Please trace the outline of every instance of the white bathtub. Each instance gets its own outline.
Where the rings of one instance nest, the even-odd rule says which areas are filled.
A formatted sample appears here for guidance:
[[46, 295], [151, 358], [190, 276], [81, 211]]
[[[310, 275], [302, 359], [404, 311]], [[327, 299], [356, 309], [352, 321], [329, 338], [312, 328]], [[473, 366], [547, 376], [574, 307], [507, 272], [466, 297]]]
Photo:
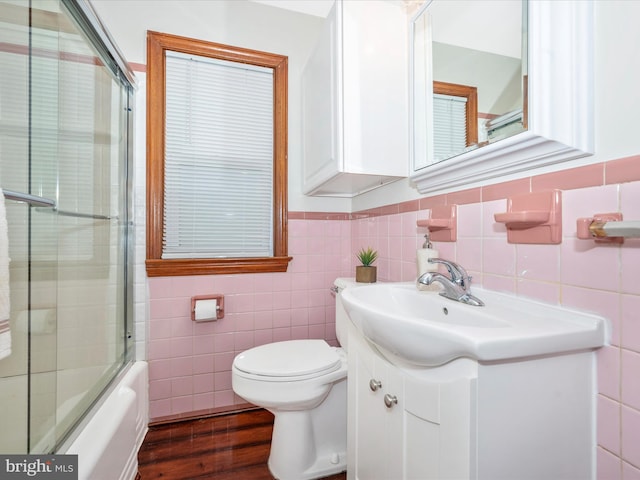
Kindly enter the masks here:
[[139, 361], [132, 364], [81, 431], [66, 451], [58, 453], [78, 454], [78, 480], [133, 480], [136, 476], [138, 467], [137, 454], [148, 429], [148, 366], [146, 362]]
[[[92, 397], [90, 390], [96, 383], [96, 379], [104, 378], [106, 374], [106, 366], [94, 366], [56, 371], [39, 372], [31, 375], [31, 383], [27, 374], [21, 374], [0, 378], [0, 421], [4, 432], [11, 432], [11, 435], [0, 435], [0, 452], [8, 454], [24, 454], [29, 447], [30, 453], [39, 454], [52, 452], [58, 440], [56, 436], [67, 430], [76, 419], [75, 410], [89, 408], [86, 404]], [[128, 384], [131, 377], [137, 377], [144, 372], [144, 386], [134, 390], [141, 399], [146, 397], [146, 364], [142, 363], [132, 368], [130, 367], [119, 375]], [[69, 440], [57, 450], [61, 453], [68, 449], [73, 440]], [[28, 431], [29, 416], [31, 428], [29, 445]], [[30, 403], [26, 401], [29, 392], [33, 398]], [[140, 410], [146, 417], [146, 404], [145, 410]]]

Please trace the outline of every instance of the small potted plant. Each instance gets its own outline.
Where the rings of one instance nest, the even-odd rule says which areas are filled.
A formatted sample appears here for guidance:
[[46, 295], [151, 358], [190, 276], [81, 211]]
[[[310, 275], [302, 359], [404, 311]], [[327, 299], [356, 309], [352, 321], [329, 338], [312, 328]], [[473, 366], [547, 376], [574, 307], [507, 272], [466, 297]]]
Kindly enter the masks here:
[[370, 247], [366, 248], [362, 248], [356, 256], [362, 265], [356, 266], [356, 282], [365, 283], [374, 283], [377, 279], [377, 267], [372, 265], [375, 261], [377, 259], [378, 253]]

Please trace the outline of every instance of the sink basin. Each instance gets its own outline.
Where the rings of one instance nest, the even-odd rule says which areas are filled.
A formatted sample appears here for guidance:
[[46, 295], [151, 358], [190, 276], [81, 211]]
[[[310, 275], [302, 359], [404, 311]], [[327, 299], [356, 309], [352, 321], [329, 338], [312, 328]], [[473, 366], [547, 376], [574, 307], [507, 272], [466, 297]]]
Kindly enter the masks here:
[[485, 302], [483, 307], [467, 305], [442, 297], [437, 292], [421, 291], [412, 283], [380, 283], [344, 289], [341, 295], [344, 307], [353, 324], [384, 353], [390, 354], [412, 364], [426, 366], [441, 365], [459, 357], [468, 357], [480, 361], [492, 361], [541, 355], [549, 355], [601, 347], [607, 342], [607, 322], [599, 316], [473, 287], [473, 294]]

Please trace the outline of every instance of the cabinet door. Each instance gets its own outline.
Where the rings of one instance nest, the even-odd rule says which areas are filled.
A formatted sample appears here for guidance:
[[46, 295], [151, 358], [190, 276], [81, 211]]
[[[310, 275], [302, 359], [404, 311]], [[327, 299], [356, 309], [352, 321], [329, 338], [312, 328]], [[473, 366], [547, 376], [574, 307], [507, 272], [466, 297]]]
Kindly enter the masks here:
[[391, 2], [344, 1], [343, 6], [343, 24], [342, 61], [343, 71], [344, 159], [345, 171], [356, 173], [401, 176], [408, 176], [408, 126], [409, 118], [408, 101], [407, 18], [403, 9]]
[[377, 445], [377, 454], [385, 464], [384, 469], [379, 471], [384, 472], [384, 478], [389, 480], [404, 479], [404, 433], [403, 415], [405, 398], [403, 380], [401, 373], [397, 368], [380, 357], [375, 356], [374, 373], [375, 377], [381, 379], [383, 383], [382, 391], [378, 395], [378, 416], [385, 429], [384, 436], [379, 439]]
[[304, 192], [309, 193], [332, 177], [338, 172], [343, 170], [342, 141], [342, 106], [340, 78], [341, 48], [341, 5], [336, 3], [331, 10], [324, 24], [319, 40], [302, 73], [303, 144]]
[[[402, 428], [402, 404], [403, 400], [402, 381], [396, 369], [371, 351], [368, 347], [357, 348], [357, 353], [353, 358], [355, 375], [351, 376], [349, 381], [356, 383], [354, 390], [355, 402], [350, 411], [355, 417], [355, 458], [351, 459], [354, 465], [353, 473], [357, 480], [402, 480], [403, 457]], [[350, 351], [354, 348], [350, 340]]]
[[[355, 376], [350, 377], [349, 381], [355, 381], [355, 404], [352, 409], [355, 419], [355, 456], [353, 460], [355, 468], [355, 479], [364, 480], [379, 478], [386, 468], [386, 463], [379, 451], [382, 442], [386, 437], [386, 428], [385, 421], [381, 418], [383, 397], [382, 388], [385, 382], [385, 378], [378, 378], [374, 372], [374, 355], [366, 348], [359, 348], [354, 358], [355, 362]], [[349, 346], [353, 348], [351, 341]]]
[[471, 470], [472, 457], [471, 453], [472, 437], [471, 426], [475, 418], [475, 402], [473, 401], [475, 380], [464, 378], [448, 382], [435, 382], [404, 376], [405, 393], [404, 416], [405, 476], [406, 480], [460, 480], [473, 478]]
[[441, 454], [440, 393], [439, 385], [407, 377], [405, 381], [405, 393], [406, 399], [403, 406], [404, 428], [402, 433], [405, 452], [404, 478], [408, 480], [441, 480], [440, 458]]

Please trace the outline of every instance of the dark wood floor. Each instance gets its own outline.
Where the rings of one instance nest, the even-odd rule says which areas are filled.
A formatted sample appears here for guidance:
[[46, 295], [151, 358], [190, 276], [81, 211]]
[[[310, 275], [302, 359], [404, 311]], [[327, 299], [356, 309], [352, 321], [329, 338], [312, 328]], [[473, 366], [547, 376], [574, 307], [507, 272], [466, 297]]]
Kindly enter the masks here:
[[[218, 480], [274, 480], [267, 467], [273, 423], [273, 415], [265, 410], [255, 410], [244, 412], [154, 426], [150, 427], [139, 453], [139, 479], [144, 480], [158, 479], [175, 480], [213, 479]], [[324, 480], [346, 480], [346, 473], [329, 476]]]

